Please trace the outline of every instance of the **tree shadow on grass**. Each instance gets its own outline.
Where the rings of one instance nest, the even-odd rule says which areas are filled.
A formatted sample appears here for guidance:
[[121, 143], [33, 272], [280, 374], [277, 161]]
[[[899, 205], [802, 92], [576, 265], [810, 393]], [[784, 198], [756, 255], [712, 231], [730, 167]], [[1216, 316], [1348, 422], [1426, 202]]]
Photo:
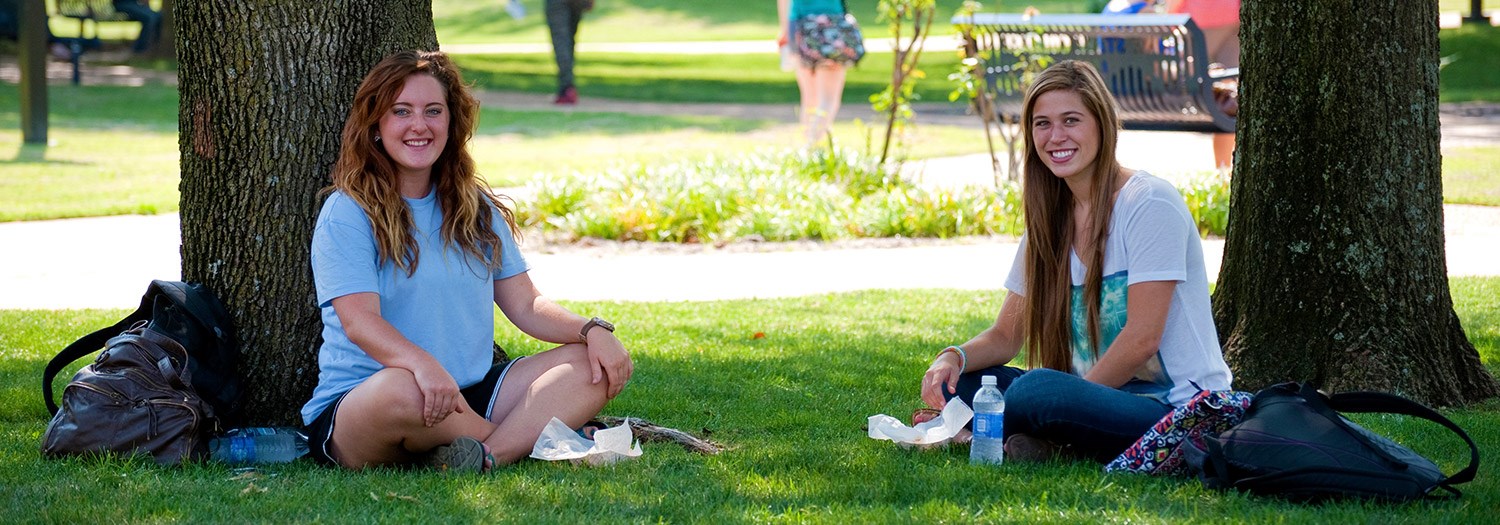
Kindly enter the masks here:
[[[357, 521], [369, 519], [555, 520], [559, 516], [603, 516], [615, 521], [751, 521], [781, 518], [796, 521], [1199, 521], [1205, 516], [1232, 516], [1241, 521], [1325, 522], [1331, 516], [1355, 516], [1357, 521], [1418, 520], [1431, 517], [1427, 505], [1391, 507], [1354, 502], [1304, 506], [1207, 491], [1193, 480], [1104, 474], [1098, 465], [1085, 463], [1007, 464], [997, 468], [969, 466], [963, 447], [912, 452], [865, 436], [866, 417], [884, 412], [900, 417], [917, 405], [917, 381], [937, 348], [972, 335], [992, 322], [1001, 293], [936, 291], [866, 292], [787, 299], [685, 303], [584, 303], [574, 309], [615, 320], [638, 365], [630, 387], [604, 410], [607, 415], [643, 417], [664, 425], [709, 435], [732, 449], [715, 456], [696, 455], [669, 444], [647, 444], [644, 457], [601, 469], [528, 460], [482, 480], [386, 469], [355, 473], [302, 464], [261, 470], [267, 477], [238, 480], [221, 465], [166, 469], [147, 464], [102, 460], [42, 461], [34, 452], [44, 418], [33, 410], [0, 412], [0, 448], [16, 460], [0, 464], [0, 481], [26, 502], [45, 502], [50, 521], [71, 517], [137, 522], [169, 513], [182, 521], [330, 516]], [[95, 311], [81, 314], [0, 312], [4, 326], [39, 325], [1, 335], [0, 384], [29, 383], [43, 361], [36, 347], [61, 345], [82, 330], [112, 320], [123, 312]], [[1493, 465], [1465, 488], [1465, 504], [1441, 507], [1453, 521], [1478, 520], [1498, 499]], [[518, 356], [549, 347], [503, 328], [500, 342]], [[1496, 428], [1494, 411], [1473, 411], [1462, 423], [1474, 428]], [[1421, 422], [1393, 422], [1400, 435], [1422, 436]], [[116, 496], [107, 502], [77, 495], [107, 491]], [[1493, 430], [1475, 436], [1493, 442]]]
[[14, 156], [9, 159], [0, 159], [0, 164], [12, 164], [16, 165], [27, 164], [68, 165], [85, 165], [86, 163], [71, 160], [51, 159], [46, 158], [47, 153], [50, 146], [46, 144], [33, 144], [23, 143], [18, 147]]

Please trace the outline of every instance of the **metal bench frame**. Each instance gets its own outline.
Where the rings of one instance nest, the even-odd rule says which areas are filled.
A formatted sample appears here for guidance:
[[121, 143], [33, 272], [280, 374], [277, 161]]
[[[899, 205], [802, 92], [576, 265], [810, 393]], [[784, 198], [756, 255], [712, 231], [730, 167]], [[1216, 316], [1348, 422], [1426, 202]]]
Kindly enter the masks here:
[[1118, 103], [1122, 125], [1127, 129], [1169, 131], [1235, 132], [1236, 118], [1226, 114], [1214, 98], [1214, 82], [1238, 78], [1238, 68], [1211, 71], [1203, 34], [1187, 15], [1034, 15], [981, 13], [953, 18], [953, 23], [973, 25], [975, 41], [968, 48], [977, 50], [998, 115], [1006, 122], [1017, 121], [1023, 108], [1025, 56], [1036, 54], [1050, 55], [1054, 61], [1070, 59], [1088, 62], [1097, 67]]
[[[113, 0], [56, 0], [57, 14], [63, 17], [77, 19], [79, 23], [78, 38], [60, 39], [66, 42], [70, 52], [70, 59], [73, 68], [72, 83], [76, 85], [81, 82], [81, 55], [91, 46], [95, 47], [99, 46], [98, 27], [99, 22], [129, 21], [128, 16], [113, 9]], [[93, 22], [93, 37], [89, 36], [87, 24]]]

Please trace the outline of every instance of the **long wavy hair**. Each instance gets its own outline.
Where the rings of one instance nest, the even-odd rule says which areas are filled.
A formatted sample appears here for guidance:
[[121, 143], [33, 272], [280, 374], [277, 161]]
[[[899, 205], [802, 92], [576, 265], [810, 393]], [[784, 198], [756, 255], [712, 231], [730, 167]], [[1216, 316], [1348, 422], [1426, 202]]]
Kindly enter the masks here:
[[[1022, 119], [1027, 156], [1023, 176], [1023, 203], [1027, 243], [1025, 251], [1027, 306], [1022, 315], [1027, 364], [1066, 372], [1071, 370], [1071, 271], [1069, 253], [1074, 244], [1075, 223], [1071, 208], [1075, 198], [1090, 200], [1092, 213], [1086, 230], [1092, 250], [1088, 255], [1083, 297], [1087, 307], [1087, 332], [1096, 356], [1099, 352], [1099, 309], [1105, 244], [1113, 208], [1113, 192], [1122, 169], [1115, 155], [1120, 124], [1115, 101], [1095, 68], [1084, 62], [1064, 60], [1039, 73], [1026, 94]], [[1093, 180], [1093, 195], [1073, 195], [1069, 187], [1044, 164], [1038, 152], [1031, 121], [1038, 96], [1055, 90], [1068, 90], [1079, 94], [1087, 110], [1096, 118], [1100, 132], [1099, 149], [1088, 174]]]
[[343, 130], [339, 157], [332, 170], [332, 185], [324, 190], [324, 194], [339, 190], [352, 198], [366, 213], [371, 222], [380, 264], [391, 263], [409, 275], [413, 274], [420, 259], [419, 246], [413, 234], [413, 218], [398, 189], [398, 172], [394, 160], [375, 139], [381, 117], [391, 110], [409, 78], [418, 75], [430, 75], [444, 88], [450, 116], [447, 143], [432, 169], [432, 177], [443, 217], [441, 234], [445, 247], [457, 247], [492, 270], [500, 265], [500, 238], [492, 226], [492, 213], [498, 209], [511, 233], [517, 232], [512, 211], [495, 195], [486, 181], [478, 176], [475, 164], [466, 146], [477, 125], [479, 104], [462, 80], [458, 70], [445, 53], [424, 51], [400, 51], [388, 56], [373, 67], [359, 86]]

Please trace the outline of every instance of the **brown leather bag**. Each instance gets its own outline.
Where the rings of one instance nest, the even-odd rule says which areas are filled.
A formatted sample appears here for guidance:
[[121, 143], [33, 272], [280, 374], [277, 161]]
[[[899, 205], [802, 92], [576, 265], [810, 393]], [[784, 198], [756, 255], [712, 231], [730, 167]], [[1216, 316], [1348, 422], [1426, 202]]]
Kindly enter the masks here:
[[63, 390], [61, 407], [49, 424], [42, 441], [42, 452], [49, 457], [95, 453], [148, 453], [160, 464], [174, 464], [206, 456], [208, 437], [219, 430], [213, 408], [192, 388], [187, 352], [177, 341], [148, 327], [148, 321], [140, 321], [123, 333], [110, 339], [95, 361], [80, 370]]

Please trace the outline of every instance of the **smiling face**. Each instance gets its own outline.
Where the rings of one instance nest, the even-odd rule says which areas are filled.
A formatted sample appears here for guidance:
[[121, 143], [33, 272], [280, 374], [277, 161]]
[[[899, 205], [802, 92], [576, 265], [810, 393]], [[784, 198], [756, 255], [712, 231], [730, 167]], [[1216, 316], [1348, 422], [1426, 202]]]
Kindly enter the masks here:
[[1042, 94], [1036, 98], [1031, 116], [1030, 127], [1036, 152], [1048, 169], [1056, 176], [1065, 180], [1080, 173], [1089, 173], [1099, 153], [1101, 137], [1098, 119], [1086, 107], [1082, 97], [1078, 92], [1067, 89], [1056, 89]]
[[440, 82], [431, 75], [417, 74], [407, 78], [402, 89], [395, 102], [379, 120], [378, 133], [381, 146], [396, 164], [400, 178], [430, 178], [432, 167], [442, 154], [449, 135], [450, 115], [445, 95], [446, 91]]

